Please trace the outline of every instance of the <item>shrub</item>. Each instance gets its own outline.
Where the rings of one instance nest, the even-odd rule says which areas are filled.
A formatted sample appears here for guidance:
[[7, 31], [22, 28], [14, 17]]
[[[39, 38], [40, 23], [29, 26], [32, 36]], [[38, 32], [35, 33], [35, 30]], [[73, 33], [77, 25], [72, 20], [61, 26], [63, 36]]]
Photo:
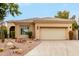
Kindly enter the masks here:
[[79, 28], [79, 27], [76, 21], [75, 20], [72, 24], [72, 29], [74, 30]]
[[32, 31], [30, 31], [26, 34], [28, 34], [29, 38], [32, 38]]
[[2, 34], [1, 36], [2, 32], [0, 29], [0, 39], [2, 38]]
[[6, 37], [7, 39], [7, 27], [5, 26], [1, 26], [0, 29], [0, 37], [2, 42], [6, 41], [5, 40]]
[[69, 39], [72, 40], [73, 38], [73, 31], [69, 31]]
[[0, 52], [3, 52], [4, 50], [4, 48], [0, 48]]
[[4, 38], [7, 38], [8, 37], [7, 30], [6, 26], [2, 26], [1, 28], [0, 26], [0, 37], [1, 39], [4, 35]]
[[4, 37], [7, 38], [8, 38], [7, 30], [4, 30]]

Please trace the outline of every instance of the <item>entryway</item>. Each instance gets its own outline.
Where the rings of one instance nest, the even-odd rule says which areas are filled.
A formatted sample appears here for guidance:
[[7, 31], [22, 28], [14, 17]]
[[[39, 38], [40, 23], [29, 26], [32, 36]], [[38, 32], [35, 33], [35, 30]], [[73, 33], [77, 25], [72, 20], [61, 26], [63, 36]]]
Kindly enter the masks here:
[[15, 37], [15, 26], [11, 26], [10, 28], [9, 37], [14, 39]]

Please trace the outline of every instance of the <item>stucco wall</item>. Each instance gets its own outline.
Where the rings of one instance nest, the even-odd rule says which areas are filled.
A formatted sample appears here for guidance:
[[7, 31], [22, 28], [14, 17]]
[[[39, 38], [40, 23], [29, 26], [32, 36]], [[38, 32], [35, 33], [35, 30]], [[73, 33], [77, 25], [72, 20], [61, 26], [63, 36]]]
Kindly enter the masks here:
[[20, 23], [22, 24], [16, 24], [15, 27], [15, 37], [18, 38], [28, 38], [28, 36], [26, 35], [21, 35], [21, 32], [20, 27], [21, 29], [20, 25], [28, 25], [29, 26], [29, 30], [32, 31], [33, 38], [34, 36], [34, 26], [35, 25], [31, 24], [27, 23], [29, 24], [25, 23], [26, 24]]
[[13, 23], [7, 23], [7, 28], [11, 28], [9, 27], [14, 26], [16, 25]]
[[78, 30], [75, 30], [73, 31], [74, 35], [74, 39], [77, 40], [78, 40]]
[[61, 27], [59, 28], [64, 27], [66, 27], [66, 36], [68, 40], [69, 38], [69, 34], [68, 33], [71, 29], [72, 31], [72, 24], [67, 24], [55, 23], [34, 23], [36, 24], [30, 23], [14, 23], [16, 24], [12, 23], [8, 23], [8, 27], [7, 25], [8, 29], [9, 30], [11, 26], [15, 26], [15, 37], [18, 38], [23, 38], [21, 37], [26, 38], [28, 37], [25, 35], [21, 35], [20, 30], [20, 25], [29, 25], [29, 30], [31, 30], [33, 35], [32, 37], [36, 39], [39, 39], [40, 33], [39, 35], [40, 31], [40, 27]]
[[58, 23], [60, 24], [53, 23], [55, 24], [49, 23], [51, 24], [45, 23], [36, 23], [35, 26], [35, 38], [38, 39], [39, 39], [39, 34], [40, 36], [39, 32], [40, 34], [40, 27], [61, 27], [59, 28], [64, 27], [68, 28], [66, 30], [67, 39], [69, 39], [69, 34], [68, 33], [71, 29], [72, 31], [72, 24], [62, 24]]
[[11, 26], [15, 26], [15, 24], [13, 23], [7, 23], [7, 26], [8, 34], [11, 34], [9, 33], [10, 29]]

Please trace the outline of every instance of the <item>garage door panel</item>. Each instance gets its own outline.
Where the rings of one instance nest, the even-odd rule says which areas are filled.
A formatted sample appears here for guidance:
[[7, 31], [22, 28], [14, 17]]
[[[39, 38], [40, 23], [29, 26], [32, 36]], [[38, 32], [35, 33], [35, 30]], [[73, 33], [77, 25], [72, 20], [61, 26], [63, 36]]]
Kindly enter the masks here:
[[41, 28], [40, 31], [40, 39], [45, 40], [49, 39], [50, 40], [55, 40], [58, 39], [56, 40], [60, 39], [63, 40], [61, 39], [66, 39], [65, 30], [66, 29], [60, 28]]

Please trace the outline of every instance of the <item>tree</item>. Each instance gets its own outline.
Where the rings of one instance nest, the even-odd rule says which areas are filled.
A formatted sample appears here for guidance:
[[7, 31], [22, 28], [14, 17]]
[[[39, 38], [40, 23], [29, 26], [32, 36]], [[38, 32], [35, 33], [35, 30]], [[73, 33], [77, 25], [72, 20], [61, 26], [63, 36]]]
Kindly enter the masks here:
[[[8, 14], [9, 16], [9, 14], [13, 16], [13, 17], [17, 15], [17, 16], [21, 14], [20, 10], [19, 12], [19, 8], [18, 4], [12, 3], [0, 3], [0, 21], [3, 21]], [[4, 39], [4, 37], [2, 40], [3, 43]], [[0, 24], [1, 26], [3, 23]], [[5, 35], [3, 33], [1, 34]], [[3, 28], [2, 31], [3, 32]]]
[[77, 17], [74, 15], [69, 19], [75, 19]]
[[20, 10], [19, 12], [19, 8], [18, 4], [12, 3], [0, 3], [0, 21], [3, 21], [6, 16], [10, 14], [10, 15], [14, 16], [17, 15], [17, 16], [21, 14]]
[[79, 26], [78, 25], [75, 19], [76, 17], [74, 14], [70, 19], [74, 21], [72, 25], [72, 28], [73, 30], [78, 29]]
[[78, 25], [75, 19], [72, 25], [72, 28], [73, 30], [78, 29], [79, 26]]
[[57, 18], [61, 18], [68, 19], [69, 17], [69, 12], [64, 10], [65, 11], [59, 11], [55, 17]]
[[69, 12], [64, 10], [65, 11], [58, 11], [57, 15], [54, 17], [57, 18], [69, 19], [73, 20], [72, 28], [73, 30], [78, 29], [79, 26], [78, 25], [75, 19], [76, 17], [74, 14], [70, 19], [69, 16]]

